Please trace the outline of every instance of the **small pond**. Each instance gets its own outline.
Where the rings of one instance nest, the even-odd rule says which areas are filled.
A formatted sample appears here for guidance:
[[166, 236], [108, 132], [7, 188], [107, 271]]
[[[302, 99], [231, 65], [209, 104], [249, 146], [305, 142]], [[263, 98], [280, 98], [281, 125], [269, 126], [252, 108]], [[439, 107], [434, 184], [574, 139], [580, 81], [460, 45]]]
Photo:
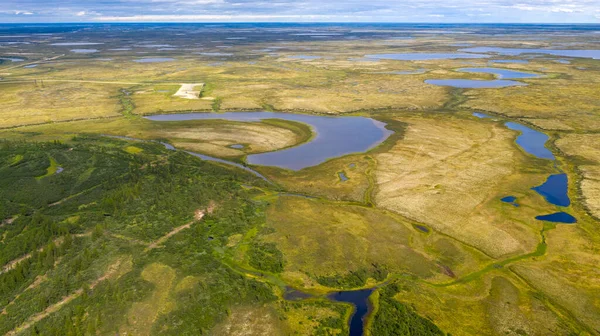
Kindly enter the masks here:
[[557, 212], [555, 213], [546, 215], [536, 216], [535, 218], [538, 220], [551, 222], [560, 223], [572, 224], [577, 222], [576, 218], [569, 214], [565, 212]]
[[364, 332], [364, 319], [370, 310], [368, 298], [375, 289], [363, 289], [365, 290], [349, 291], [337, 292], [328, 296], [333, 301], [352, 303], [355, 307], [355, 310], [351, 318], [349, 334], [351, 336], [362, 336]]
[[568, 207], [571, 203], [567, 193], [568, 189], [568, 179], [566, 173], [550, 175], [547, 179], [542, 185], [531, 188], [544, 197], [546, 201], [557, 206]]

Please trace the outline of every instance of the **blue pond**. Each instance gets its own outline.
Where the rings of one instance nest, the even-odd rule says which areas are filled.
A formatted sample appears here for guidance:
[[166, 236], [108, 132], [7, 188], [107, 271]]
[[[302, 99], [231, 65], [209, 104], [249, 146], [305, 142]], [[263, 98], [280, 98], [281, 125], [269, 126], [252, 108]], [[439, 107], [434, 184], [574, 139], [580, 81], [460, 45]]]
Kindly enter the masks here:
[[244, 147], [244, 145], [240, 144], [232, 144], [234, 145], [230, 145], [229, 147], [235, 149], [243, 149]]
[[577, 222], [576, 218], [569, 214], [564, 212], [559, 212], [551, 214], [538, 216], [536, 216], [537, 221], [538, 220], [552, 222], [559, 223], [563, 223], [572, 224]]
[[508, 196], [501, 198], [501, 201], [507, 203], [509, 203], [516, 207], [520, 206], [518, 205], [520, 204], [516, 203], [517, 198], [514, 196]]
[[426, 227], [422, 225], [415, 224], [413, 225], [417, 230], [427, 233], [429, 233], [429, 229]]
[[339, 177], [342, 182], [343, 180], [343, 182], [348, 180], [348, 178], [345, 174], [345, 172], [338, 172], [338, 177]]
[[546, 134], [542, 133], [530, 128], [520, 124], [512, 122], [508, 122], [504, 124], [510, 129], [519, 131], [522, 133], [516, 138], [516, 143], [528, 153], [535, 156], [539, 158], [546, 159], [554, 160], [555, 158], [551, 151], [545, 147], [545, 144], [549, 138]]
[[471, 52], [479, 54], [482, 53], [496, 53], [503, 55], [517, 56], [523, 54], [542, 54], [566, 57], [588, 58], [593, 59], [600, 59], [600, 50], [570, 50], [548, 49], [538, 49], [516, 48], [488, 47], [474, 47], [472, 48], [460, 49], [459, 52]]
[[375, 54], [365, 55], [366, 58], [378, 59], [399, 60], [407, 60], [411, 61], [418, 60], [430, 60], [453, 59], [467, 59], [488, 58], [491, 56], [483, 54], [465, 53], [396, 53], [394, 54]]
[[474, 116], [482, 119], [487, 118], [491, 118], [491, 116], [478, 112], [474, 112], [472, 115]]
[[483, 68], [464, 68], [457, 70], [461, 72], [480, 73], [485, 73], [494, 74], [497, 78], [502, 79], [510, 79], [533, 78], [537, 78], [541, 76], [535, 74], [517, 71], [505, 69], [497, 68], [485, 67]]
[[247, 162], [256, 165], [275, 166], [295, 170], [317, 165], [329, 159], [353, 153], [365, 152], [381, 143], [393, 133], [385, 128], [385, 123], [367, 117], [333, 117], [273, 112], [229, 112], [225, 113], [202, 113], [172, 114], [149, 116], [145, 118], [155, 121], [174, 121], [220, 119], [247, 122], [274, 118], [300, 122], [310, 125], [316, 134], [309, 142], [293, 147], [277, 151], [251, 155], [247, 156]]
[[374, 289], [367, 289], [363, 290], [339, 292], [330, 295], [329, 298], [335, 301], [352, 303], [356, 308], [350, 320], [350, 329], [349, 336], [362, 336], [364, 332], [364, 318], [369, 311], [368, 297], [370, 296]]
[[513, 196], [509, 196], [502, 198], [501, 201], [504, 202], [511, 203], [515, 202], [517, 198]]
[[526, 86], [527, 84], [516, 81], [508, 80], [480, 80], [458, 79], [430, 79], [425, 81], [425, 83], [434, 85], [443, 86], [449, 86], [459, 88], [499, 88], [515, 86]]
[[542, 185], [532, 188], [534, 190], [544, 197], [546, 200], [548, 202], [555, 205], [566, 207], [570, 205], [570, 200], [567, 193], [568, 189], [568, 179], [566, 174], [563, 173], [561, 174], [550, 175], [547, 179]]

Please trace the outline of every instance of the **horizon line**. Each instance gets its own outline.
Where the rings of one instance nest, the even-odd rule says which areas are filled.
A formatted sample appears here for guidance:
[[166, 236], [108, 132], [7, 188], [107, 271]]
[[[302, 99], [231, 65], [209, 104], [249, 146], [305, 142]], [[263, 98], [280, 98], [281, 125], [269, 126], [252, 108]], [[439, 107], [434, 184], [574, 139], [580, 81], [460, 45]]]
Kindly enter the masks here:
[[41, 21], [3, 22], [0, 22], [0, 25], [17, 24], [109, 24], [113, 23], [128, 24], [168, 23], [195, 23], [218, 24], [247, 23], [262, 23], [285, 24], [373, 24], [453, 24], [476, 25], [504, 24], [511, 25], [596, 25], [600, 26], [600, 22], [513, 22], [438, 22], [416, 21], [122, 21], [116, 20], [114, 21], [51, 21], [47, 22]]

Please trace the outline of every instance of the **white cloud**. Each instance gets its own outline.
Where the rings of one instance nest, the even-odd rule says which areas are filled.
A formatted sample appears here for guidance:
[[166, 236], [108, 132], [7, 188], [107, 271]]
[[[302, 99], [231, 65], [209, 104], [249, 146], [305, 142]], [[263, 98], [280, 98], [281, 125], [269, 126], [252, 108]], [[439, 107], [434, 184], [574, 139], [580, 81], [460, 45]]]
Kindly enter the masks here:
[[310, 14], [306, 15], [287, 15], [267, 14], [263, 15], [243, 14], [237, 14], [227, 15], [217, 14], [215, 15], [208, 14], [204, 15], [144, 15], [122, 16], [100, 16], [98, 20], [103, 21], [126, 22], [166, 22], [189, 21], [219, 21], [217, 20], [232, 21], [236, 20], [245, 21], [270, 21], [279, 19], [304, 20], [327, 19], [332, 18], [337, 16], [323, 15], [314, 15]]
[[77, 13], [76, 12], [76, 16], [85, 16], [87, 13], [85, 11], [81, 11]]
[[33, 15], [34, 13], [30, 11], [26, 10], [16, 10], [12, 12], [16, 15]]

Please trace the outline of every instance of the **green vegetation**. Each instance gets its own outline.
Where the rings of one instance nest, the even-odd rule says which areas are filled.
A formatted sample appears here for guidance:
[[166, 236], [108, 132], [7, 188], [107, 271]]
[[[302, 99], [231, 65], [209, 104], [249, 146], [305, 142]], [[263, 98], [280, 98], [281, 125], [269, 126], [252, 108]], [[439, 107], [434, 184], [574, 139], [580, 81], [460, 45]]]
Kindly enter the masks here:
[[402, 289], [396, 284], [390, 284], [379, 289], [379, 297], [377, 313], [373, 316], [369, 331], [371, 335], [420, 335], [424, 336], [429, 335], [446, 335], [438, 327], [429, 320], [416, 314], [412, 308], [396, 300], [395, 297]]
[[[549, 56], [528, 58], [528, 63], [496, 63], [494, 67], [544, 74], [543, 78], [523, 79], [527, 86], [487, 90], [453, 89], [423, 83], [432, 78], [492, 79], [492, 75], [460, 72], [466, 60], [362, 61], [364, 54], [399, 52], [455, 52], [467, 35], [472, 46], [489, 46], [491, 40], [504, 46], [542, 48], [557, 45], [576, 45], [580, 48], [598, 49], [585, 33], [545, 33], [542, 41], [520, 32], [490, 36], [486, 29], [466, 27], [467, 34], [415, 34], [405, 41], [392, 38], [393, 30], [352, 32], [326, 36], [314, 37], [240, 30], [235, 34], [249, 34], [247, 40], [221, 39], [219, 29], [192, 35], [178, 27], [153, 31], [152, 40], [182, 48], [159, 50], [133, 45], [130, 53], [117, 50], [126, 39], [144, 41], [147, 31], [130, 26], [125, 39], [122, 31], [86, 29], [35, 38], [104, 42], [98, 54], [78, 55], [44, 42], [10, 46], [10, 52], [54, 58], [31, 68], [1, 61], [0, 109], [0, 333], [10, 335], [348, 335], [352, 305], [329, 300], [326, 295], [340, 290], [375, 289], [370, 299], [373, 310], [366, 320], [366, 335], [596, 335], [600, 329], [599, 272], [600, 164], [598, 60], [571, 58], [568, 65]], [[238, 168], [203, 161], [182, 151], [188, 150], [242, 163], [246, 155], [276, 151], [308, 141], [315, 135], [306, 124], [275, 119], [244, 122], [213, 120], [154, 122], [140, 116], [158, 113], [252, 111], [258, 110], [367, 116], [384, 122], [395, 133], [371, 151], [336, 158], [296, 172], [272, 167], [253, 167], [274, 183], [270, 184]], [[516, 133], [505, 128], [505, 121], [516, 121], [547, 133], [557, 162], [532, 158], [515, 146]], [[540, 184], [558, 168], [568, 175], [570, 207], [556, 208], [530, 188]], [[534, 219], [536, 215], [566, 211], [579, 219], [576, 225], [549, 224]], [[197, 100], [173, 96], [182, 83], [205, 83]], [[138, 51], [175, 60], [161, 63], [137, 63]], [[172, 151], [153, 141], [129, 141], [100, 135], [122, 136], [167, 142], [181, 151]], [[472, 67], [488, 66], [490, 60], [519, 58], [492, 54], [490, 59], [469, 59]], [[289, 286], [307, 294], [296, 300], [283, 299]], [[290, 58], [301, 50], [323, 57], [311, 60]], [[507, 195], [517, 196], [519, 207], [499, 201]], [[472, 112], [485, 112], [493, 118], [477, 119]], [[226, 44], [228, 56], [216, 56]], [[189, 50], [202, 46], [201, 55]]]

